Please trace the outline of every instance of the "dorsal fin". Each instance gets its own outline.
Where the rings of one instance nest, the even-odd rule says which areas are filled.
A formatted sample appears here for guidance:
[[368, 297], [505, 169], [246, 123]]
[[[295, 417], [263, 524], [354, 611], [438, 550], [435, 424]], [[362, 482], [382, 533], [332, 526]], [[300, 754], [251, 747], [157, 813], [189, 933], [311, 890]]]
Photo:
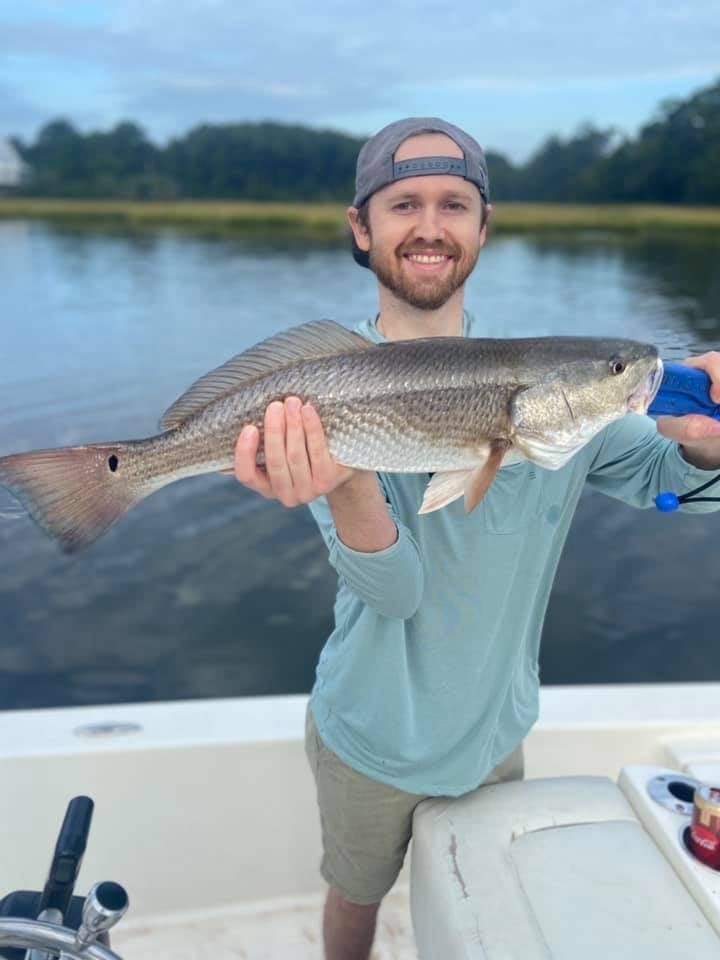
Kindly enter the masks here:
[[165, 413], [160, 423], [161, 430], [169, 430], [177, 427], [194, 414], [222, 396], [232, 392], [241, 385], [303, 359], [321, 358], [364, 349], [371, 349], [374, 345], [361, 336], [330, 320], [320, 320], [307, 323], [275, 335], [257, 344], [201, 377], [183, 394], [172, 405]]

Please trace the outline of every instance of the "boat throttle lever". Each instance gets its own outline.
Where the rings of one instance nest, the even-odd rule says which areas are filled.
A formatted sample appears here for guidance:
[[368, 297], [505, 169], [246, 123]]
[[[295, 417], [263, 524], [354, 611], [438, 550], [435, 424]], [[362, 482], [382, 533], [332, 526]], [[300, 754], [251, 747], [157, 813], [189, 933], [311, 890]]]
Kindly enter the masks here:
[[79, 796], [72, 799], [68, 805], [57, 840], [47, 879], [42, 893], [38, 915], [49, 909], [57, 909], [64, 923], [68, 911], [86, 847], [95, 803], [89, 797]]
[[70, 800], [59, 834], [43, 891], [16, 891], [0, 899], [0, 959], [5, 960], [51, 960], [59, 955], [76, 960], [121, 960], [109, 948], [108, 930], [123, 916], [128, 906], [128, 897], [122, 885], [108, 881], [95, 884], [86, 897], [72, 895], [86, 847], [94, 805], [89, 797], [79, 796]]

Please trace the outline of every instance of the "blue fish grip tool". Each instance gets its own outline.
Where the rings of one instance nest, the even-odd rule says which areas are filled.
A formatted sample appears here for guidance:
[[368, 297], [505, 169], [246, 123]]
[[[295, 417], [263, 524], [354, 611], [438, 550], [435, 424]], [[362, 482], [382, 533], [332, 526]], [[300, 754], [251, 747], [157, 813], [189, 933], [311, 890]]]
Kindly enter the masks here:
[[700, 414], [720, 420], [720, 404], [712, 402], [710, 395], [711, 381], [709, 375], [701, 370], [678, 363], [665, 363], [664, 368], [664, 375], [658, 392], [648, 410], [649, 416], [656, 417], [665, 415], [674, 416], [682, 416], [690, 414]]
[[[690, 414], [700, 414], [720, 421], [720, 404], [714, 403], [710, 396], [711, 381], [709, 375], [701, 370], [677, 363], [665, 363], [662, 383], [657, 394], [648, 410], [648, 414], [653, 417], [666, 416], [684, 416]], [[716, 501], [720, 498], [696, 496], [720, 481], [720, 474], [714, 478], [685, 494], [679, 495], [673, 492], [664, 492], [655, 498], [655, 505], [660, 512], [667, 513], [675, 512], [683, 503]]]

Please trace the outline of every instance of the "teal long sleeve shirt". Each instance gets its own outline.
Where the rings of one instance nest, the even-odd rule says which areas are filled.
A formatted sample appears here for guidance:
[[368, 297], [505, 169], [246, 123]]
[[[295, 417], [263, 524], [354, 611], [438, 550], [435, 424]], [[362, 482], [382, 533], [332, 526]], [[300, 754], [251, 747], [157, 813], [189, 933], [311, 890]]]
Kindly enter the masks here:
[[[714, 474], [688, 465], [675, 445], [659, 435], [651, 419], [631, 414], [605, 429], [558, 471], [546, 470], [526, 461], [501, 468], [488, 494], [474, 512], [466, 516], [462, 499], [424, 517], [416, 514], [429, 478], [423, 474], [378, 474], [398, 534], [394, 545], [372, 554], [357, 552], [340, 541], [325, 497], [310, 504], [338, 577], [334, 628], [321, 653], [310, 703], [321, 739], [346, 763], [368, 776], [413, 794], [457, 796], [475, 788], [525, 737], [538, 717], [539, 685], [538, 658], [544, 616], [559, 558], [584, 484], [640, 508], [652, 507], [659, 491], [692, 489]], [[360, 333], [377, 342], [383, 340], [372, 320], [357, 327]], [[685, 504], [683, 512], [704, 512], [718, 508], [714, 503]], [[471, 315], [465, 314], [465, 336], [481, 336]]]

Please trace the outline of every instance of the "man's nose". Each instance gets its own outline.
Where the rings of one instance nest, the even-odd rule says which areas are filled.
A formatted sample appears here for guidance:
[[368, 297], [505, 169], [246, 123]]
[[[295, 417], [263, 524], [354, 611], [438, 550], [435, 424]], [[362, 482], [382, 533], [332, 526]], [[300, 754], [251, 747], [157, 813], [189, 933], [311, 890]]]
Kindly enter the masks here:
[[430, 242], [443, 239], [444, 235], [444, 229], [438, 208], [433, 204], [427, 204], [422, 207], [419, 213], [414, 232], [416, 239], [422, 239]]

